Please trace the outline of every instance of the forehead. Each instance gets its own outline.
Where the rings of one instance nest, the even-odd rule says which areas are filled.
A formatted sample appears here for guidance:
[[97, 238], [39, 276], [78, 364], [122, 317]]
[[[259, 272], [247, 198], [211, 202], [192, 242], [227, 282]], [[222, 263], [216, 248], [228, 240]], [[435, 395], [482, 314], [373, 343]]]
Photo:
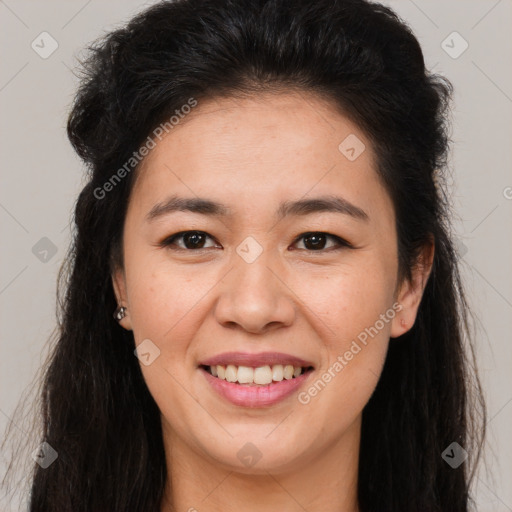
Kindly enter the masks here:
[[[298, 199], [308, 194], [321, 195], [331, 194], [336, 190], [367, 206], [370, 211], [379, 195], [387, 196], [376, 171], [376, 160], [371, 144], [360, 128], [343, 114], [334, 104], [315, 95], [302, 92], [274, 93], [247, 98], [219, 98], [202, 101], [163, 137], [150, 152], [137, 171], [137, 178], [132, 195], [146, 204], [162, 201], [169, 193], [185, 192], [187, 196], [215, 197], [221, 202], [234, 205], [234, 212], [240, 204], [266, 206], [274, 198], [280, 203], [291, 198]], [[380, 200], [389, 202], [389, 198], [381, 196]]]

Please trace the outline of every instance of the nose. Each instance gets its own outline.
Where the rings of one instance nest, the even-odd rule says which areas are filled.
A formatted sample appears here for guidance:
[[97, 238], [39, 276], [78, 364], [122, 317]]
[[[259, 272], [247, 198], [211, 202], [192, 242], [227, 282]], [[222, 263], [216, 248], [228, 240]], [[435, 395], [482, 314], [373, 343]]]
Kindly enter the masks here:
[[254, 261], [249, 263], [237, 254], [233, 254], [233, 268], [223, 279], [219, 289], [219, 297], [215, 309], [216, 320], [225, 327], [233, 329], [237, 327], [251, 333], [261, 333], [292, 325], [295, 317], [296, 311], [293, 291], [287, 286], [284, 271], [280, 266], [272, 263], [270, 256], [265, 251]]

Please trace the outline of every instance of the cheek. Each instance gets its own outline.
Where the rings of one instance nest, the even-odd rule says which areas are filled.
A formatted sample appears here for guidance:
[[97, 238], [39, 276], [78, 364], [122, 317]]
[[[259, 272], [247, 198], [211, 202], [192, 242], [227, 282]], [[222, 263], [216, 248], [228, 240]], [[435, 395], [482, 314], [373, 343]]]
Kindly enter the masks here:
[[192, 270], [192, 266], [186, 266], [182, 269], [171, 267], [159, 258], [148, 258], [132, 259], [131, 266], [127, 262], [128, 275], [127, 275], [130, 309], [133, 328], [136, 340], [141, 337], [151, 337], [161, 341], [172, 337], [172, 333], [180, 329], [180, 325], [199, 303], [206, 290], [211, 286], [207, 274]]
[[164, 417], [170, 419], [173, 426], [180, 426], [186, 433], [190, 413], [200, 414], [202, 410], [198, 406], [189, 387], [190, 371], [193, 365], [190, 348], [194, 335], [199, 328], [199, 318], [198, 314], [201, 310], [201, 299], [207, 290], [213, 286], [207, 276], [193, 278], [191, 272], [170, 270], [168, 266], [155, 261], [151, 263], [147, 260], [143, 263], [133, 261], [131, 280], [128, 284], [129, 288], [130, 311], [134, 336], [137, 346], [149, 339], [157, 348], [157, 356], [149, 365], [145, 365], [141, 359], [140, 367], [147, 386]]
[[305, 302], [318, 316], [316, 331], [322, 331], [324, 335], [322, 340], [325, 356], [318, 376], [302, 397], [302, 403], [316, 402], [315, 407], [330, 409], [337, 421], [341, 418], [349, 418], [360, 412], [370, 397], [376, 385], [384, 363], [388, 347], [392, 321], [398, 311], [394, 303], [394, 277], [392, 265], [386, 264], [384, 260], [377, 261], [350, 267], [322, 279], [314, 279], [315, 286], [310, 288]]
[[347, 290], [342, 294], [335, 295], [329, 303], [331, 307], [330, 313], [322, 318], [330, 327], [329, 336], [324, 338], [322, 348], [325, 353], [324, 362], [312, 381], [298, 396], [298, 401], [305, 409], [311, 430], [317, 432], [327, 439], [333, 439], [355, 422], [368, 402], [379, 380], [388, 349], [391, 321], [395, 314], [395, 310], [392, 306], [392, 295], [386, 292], [378, 293], [375, 287], [366, 294], [364, 288], [358, 287], [358, 291], [352, 293]]
[[[300, 298], [318, 317], [325, 326], [324, 331], [326, 335], [324, 339], [330, 350], [343, 350], [347, 343], [356, 338], [359, 334], [372, 327], [393, 305], [395, 281], [394, 269], [383, 260], [368, 257], [366, 262], [362, 259], [357, 262], [321, 275], [311, 276], [305, 280], [303, 274], [294, 285], [294, 289], [301, 289]], [[383, 331], [384, 335], [389, 335], [390, 329], [390, 321], [382, 325], [380, 321], [377, 326], [379, 331]]]

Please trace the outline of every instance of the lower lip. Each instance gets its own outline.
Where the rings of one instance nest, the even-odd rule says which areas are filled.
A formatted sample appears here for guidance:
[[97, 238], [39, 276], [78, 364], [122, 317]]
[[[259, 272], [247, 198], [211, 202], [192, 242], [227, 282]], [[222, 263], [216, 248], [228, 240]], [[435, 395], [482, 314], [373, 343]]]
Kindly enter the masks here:
[[285, 379], [279, 382], [274, 382], [268, 385], [257, 385], [251, 386], [228, 382], [213, 376], [204, 368], [200, 368], [206, 379], [217, 393], [235, 405], [245, 407], [261, 407], [273, 405], [283, 400], [289, 396], [301, 386], [309, 377], [312, 372], [311, 370], [297, 377], [287, 380]]

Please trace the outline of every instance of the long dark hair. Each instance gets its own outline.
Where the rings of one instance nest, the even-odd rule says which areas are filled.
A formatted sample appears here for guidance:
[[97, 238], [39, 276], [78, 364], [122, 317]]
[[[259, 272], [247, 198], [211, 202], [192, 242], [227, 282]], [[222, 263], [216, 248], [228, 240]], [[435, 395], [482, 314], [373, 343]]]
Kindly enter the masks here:
[[[363, 0], [181, 0], [157, 3], [92, 45], [83, 64], [81, 83], [68, 120], [68, 138], [88, 167], [87, 181], [76, 202], [74, 239], [60, 276], [61, 294], [57, 337], [45, 369], [40, 397], [41, 439], [58, 451], [58, 459], [45, 470], [35, 463], [31, 480], [30, 512], [69, 511], [159, 511], [167, 475], [159, 410], [146, 386], [134, 353], [134, 338], [111, 318], [116, 306], [110, 275], [116, 265], [122, 265], [121, 239], [125, 214], [137, 167], [112, 184], [105, 198], [98, 192], [131, 157], [154, 129], [189, 101], [216, 97], [249, 95], [278, 90], [310, 91], [326, 98], [365, 131], [376, 151], [379, 172], [393, 201], [396, 215], [400, 277], [408, 280], [422, 247], [432, 239], [436, 242], [434, 262], [414, 326], [408, 333], [391, 342], [382, 376], [363, 414], [358, 489], [361, 512], [461, 512], [469, 510], [471, 474], [482, 444], [485, 407], [474, 364], [468, 306], [464, 297], [450, 223], [450, 203], [444, 191], [447, 173], [449, 99], [453, 88], [447, 79], [427, 72], [421, 48], [408, 26], [388, 7]], [[469, 453], [469, 459], [455, 469], [441, 455], [455, 441]]]

